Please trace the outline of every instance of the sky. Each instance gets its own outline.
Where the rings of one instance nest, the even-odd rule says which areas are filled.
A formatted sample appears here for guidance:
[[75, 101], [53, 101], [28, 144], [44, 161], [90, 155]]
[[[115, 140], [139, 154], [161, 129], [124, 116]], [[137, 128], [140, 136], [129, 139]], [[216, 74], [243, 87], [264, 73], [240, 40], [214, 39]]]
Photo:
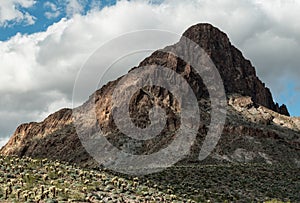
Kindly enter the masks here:
[[[292, 116], [300, 116], [300, 81], [298, 77], [300, 73], [300, 11], [300, 1], [294, 0], [156, 0], [149, 1], [143, 0], [119, 1], [95, 0], [2, 0], [0, 5], [0, 147], [6, 142], [19, 124], [32, 121], [41, 121], [48, 115], [61, 108], [73, 106], [72, 95], [73, 88], [77, 73], [92, 53], [99, 47], [109, 41], [125, 33], [148, 29], [164, 30], [180, 35], [191, 25], [202, 22], [210, 23], [227, 33], [233, 45], [240, 49], [245, 57], [250, 60], [255, 68], [260, 79], [271, 89], [275, 101], [287, 105]], [[145, 53], [131, 59], [125, 72], [150, 53]], [[161, 41], [156, 48], [162, 48], [166, 39], [156, 39]], [[105, 67], [99, 70], [105, 72]], [[74, 101], [79, 104], [83, 101]]]

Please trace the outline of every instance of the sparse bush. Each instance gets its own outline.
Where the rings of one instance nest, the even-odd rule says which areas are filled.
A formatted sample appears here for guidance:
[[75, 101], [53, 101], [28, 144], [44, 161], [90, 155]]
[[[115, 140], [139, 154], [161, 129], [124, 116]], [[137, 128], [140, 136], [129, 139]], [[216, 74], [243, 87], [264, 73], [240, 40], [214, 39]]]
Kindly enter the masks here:
[[299, 192], [296, 188], [300, 185], [299, 174], [299, 170], [285, 166], [271, 167], [268, 165], [242, 164], [199, 166], [201, 165], [192, 165], [187, 167], [175, 166], [168, 169], [162, 172], [142, 177], [129, 177], [125, 175], [104, 171], [97, 171], [89, 170], [46, 159], [39, 159], [8, 157], [0, 157], [0, 181], [1, 185], [0, 196], [0, 202], [24, 202], [28, 201], [39, 202], [71, 202], [69, 201], [116, 202], [203, 202], [210, 200], [213, 202], [226, 202], [244, 201], [248, 202], [255, 201], [270, 203], [278, 203], [290, 201], [295, 202], [299, 201]]

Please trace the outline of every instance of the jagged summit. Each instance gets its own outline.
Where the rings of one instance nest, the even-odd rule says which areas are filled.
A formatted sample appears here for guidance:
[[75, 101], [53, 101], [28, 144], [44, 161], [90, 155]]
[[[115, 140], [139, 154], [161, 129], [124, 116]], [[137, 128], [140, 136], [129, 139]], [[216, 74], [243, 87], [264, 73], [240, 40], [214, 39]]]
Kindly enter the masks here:
[[[195, 42], [200, 42], [200, 39], [207, 39], [208, 42], [210, 38], [217, 42], [218, 41], [222, 39], [225, 39], [229, 45], [229, 42], [230, 44], [227, 34], [222, 31], [218, 28], [213, 26], [212, 24], [206, 23], [199, 23], [189, 27], [182, 35], [182, 36], [186, 37]], [[219, 37], [221, 38], [216, 38]]]
[[[231, 44], [226, 34], [210, 24], [196, 24], [182, 34], [196, 43], [206, 51], [218, 69], [223, 80], [228, 99], [227, 115], [226, 124], [220, 141], [215, 150], [209, 158], [210, 161], [221, 162], [225, 161], [232, 162], [260, 162], [273, 163], [288, 162], [296, 165], [300, 163], [300, 156], [299, 151], [300, 145], [299, 140], [300, 121], [289, 117], [288, 111], [285, 105], [280, 106], [274, 103], [270, 90], [261, 82], [249, 60], [245, 59], [241, 52]], [[117, 147], [131, 154], [150, 154], [168, 145], [172, 140], [172, 135], [180, 127], [179, 110], [176, 100], [169, 91], [160, 87], [147, 87], [132, 96], [130, 107], [132, 121], [139, 127], [144, 128], [149, 122], [149, 110], [154, 104], [166, 109], [167, 117], [167, 123], [161, 134], [152, 140], [140, 142], [130, 139], [118, 130], [112, 117], [112, 96], [114, 89], [121, 78], [110, 82], [94, 93], [90, 99], [79, 108], [84, 109], [91, 103], [95, 104], [97, 123], [106, 134], [107, 139]], [[40, 123], [23, 124], [17, 130], [6, 145], [1, 150], [1, 154], [23, 156], [44, 157], [88, 164], [96, 164], [82, 146], [72, 122], [71, 110], [63, 110], [54, 114], [47, 119]], [[172, 69], [182, 76], [189, 84], [197, 97], [203, 125], [199, 127], [197, 141], [191, 149], [191, 156], [186, 159], [191, 160], [195, 159], [208, 128], [210, 122], [209, 101], [206, 94], [206, 88], [201, 79], [190, 66], [180, 59], [166, 51], [158, 50], [142, 61], [137, 68], [148, 65], [160, 65]], [[178, 44], [164, 48], [168, 50], [176, 49]], [[149, 92], [156, 100], [149, 98]], [[165, 78], [170, 81], [173, 78]]]
[[231, 44], [229, 39], [226, 34], [210, 24], [205, 23], [201, 23], [192, 26], [186, 30], [182, 35], [186, 37], [200, 45], [210, 56], [215, 64], [220, 73], [224, 82], [224, 85], [227, 93], [237, 93], [243, 95], [252, 97], [253, 101], [279, 113], [285, 115], [290, 115], [285, 105], [280, 106], [274, 103], [272, 95], [269, 89], [259, 79], [256, 74], [255, 68], [252, 66], [250, 61], [244, 58], [241, 51], [240, 51]]

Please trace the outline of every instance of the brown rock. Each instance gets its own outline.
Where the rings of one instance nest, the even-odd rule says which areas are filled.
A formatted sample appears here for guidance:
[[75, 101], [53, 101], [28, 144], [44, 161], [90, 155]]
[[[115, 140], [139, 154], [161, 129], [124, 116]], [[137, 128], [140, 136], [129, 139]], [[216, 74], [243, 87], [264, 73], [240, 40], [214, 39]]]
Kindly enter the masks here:
[[[245, 59], [239, 50], [232, 46], [226, 34], [209, 24], [197, 24], [188, 29], [183, 35], [197, 43], [208, 53], [218, 69], [223, 80], [229, 103], [226, 125], [221, 139], [213, 154], [224, 154], [217, 157], [227, 157], [226, 160], [234, 161], [234, 157], [241, 159], [241, 155], [252, 154], [247, 158], [249, 162], [249, 157], [254, 160], [256, 155], [269, 162], [296, 162], [300, 160], [299, 147], [299, 119], [293, 119], [283, 115], [289, 115], [287, 108], [274, 103], [270, 91], [258, 78], [254, 69], [249, 60]], [[167, 117], [167, 123], [161, 134], [154, 138], [146, 141], [138, 141], [124, 135], [117, 129], [112, 116], [112, 96], [114, 89], [121, 78], [107, 84], [93, 94], [88, 101], [76, 110], [90, 109], [90, 105], [96, 104], [96, 113], [97, 121], [88, 121], [92, 131], [94, 125], [99, 125], [102, 131], [106, 133], [106, 138], [115, 146], [130, 153], [139, 154], [149, 154], [157, 151], [172, 142], [174, 134], [181, 124], [179, 116], [180, 110], [177, 99], [167, 90], [161, 87], [145, 87], [132, 96], [130, 107], [130, 115], [134, 124], [142, 129], [149, 125], [149, 111], [154, 105], [158, 105], [165, 109]], [[9, 141], [1, 150], [1, 154], [40, 157], [45, 157], [92, 165], [96, 164], [83, 147], [72, 124], [72, 111], [68, 109], [63, 109], [51, 115], [41, 123], [32, 123], [20, 125]], [[162, 51], [157, 51], [141, 62], [138, 67], [152, 65], [160, 65], [174, 70], [187, 80], [198, 99], [202, 122], [197, 139], [191, 150], [191, 155], [187, 160], [197, 159], [197, 153], [206, 134], [210, 121], [210, 102], [206, 88], [201, 79], [195, 72], [191, 66], [173, 55]], [[164, 51], [180, 50], [179, 44], [166, 47]], [[173, 81], [171, 76], [165, 80]], [[126, 95], [126, 90], [121, 92]], [[134, 84], [128, 82], [129, 86]]]
[[210, 56], [219, 71], [224, 83], [225, 88], [227, 93], [231, 94], [235, 93], [246, 96], [250, 96], [254, 102], [264, 106], [279, 113], [286, 115], [289, 115], [288, 111], [285, 105], [278, 107], [278, 104], [274, 103], [271, 93], [269, 89], [265, 87], [265, 84], [261, 82], [257, 76], [254, 68], [249, 60], [245, 59], [241, 52], [231, 44], [227, 35], [218, 29], [209, 24], [198, 24], [189, 28], [183, 35], [188, 38], [200, 45]]

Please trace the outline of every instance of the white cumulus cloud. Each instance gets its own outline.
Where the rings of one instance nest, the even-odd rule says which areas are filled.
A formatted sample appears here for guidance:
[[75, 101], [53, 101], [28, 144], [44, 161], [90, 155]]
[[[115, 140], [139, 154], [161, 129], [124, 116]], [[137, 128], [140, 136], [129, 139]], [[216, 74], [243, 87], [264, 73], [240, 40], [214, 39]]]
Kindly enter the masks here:
[[26, 24], [34, 24], [35, 20], [35, 17], [31, 15], [27, 12], [23, 12], [20, 8], [29, 8], [33, 6], [36, 2], [35, 0], [4, 0], [0, 1], [0, 26], [7, 26], [11, 24], [9, 23], [16, 23], [23, 22]]
[[58, 7], [53, 3], [48, 1], [44, 3], [44, 8], [48, 9], [48, 11], [46, 11], [44, 15], [49, 19], [58, 17], [61, 13]]
[[73, 16], [73, 15], [82, 13], [84, 10], [84, 6], [86, 3], [86, 1], [84, 0], [67, 0], [66, 12], [69, 17]]

